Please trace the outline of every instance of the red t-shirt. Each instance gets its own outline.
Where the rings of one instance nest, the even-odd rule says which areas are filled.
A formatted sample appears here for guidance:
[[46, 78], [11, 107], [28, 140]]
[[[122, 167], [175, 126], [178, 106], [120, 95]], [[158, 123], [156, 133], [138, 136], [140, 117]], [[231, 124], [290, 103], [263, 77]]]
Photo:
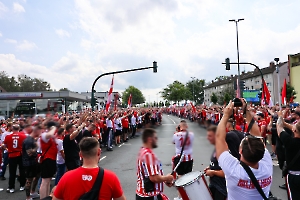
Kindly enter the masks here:
[[[80, 196], [89, 191], [92, 187], [98, 175], [99, 169], [97, 168], [86, 168], [80, 167], [76, 169], [66, 172], [59, 182], [54, 192], [54, 196], [59, 199], [79, 199]], [[104, 174], [103, 180], [99, 195], [99, 200], [110, 200], [113, 198], [118, 198], [123, 195], [123, 191], [120, 182], [118, 178], [114, 173], [110, 171], [105, 169]]]
[[261, 127], [264, 126], [265, 126], [265, 130], [262, 134], [262, 137], [266, 137], [266, 133], [267, 125], [265, 120], [260, 120], [262, 121], [258, 121], [258, 125], [261, 132]]
[[46, 133], [42, 133], [40, 140], [41, 149], [43, 154], [43, 160], [47, 159], [48, 158], [54, 160], [56, 160], [58, 150], [57, 147], [56, 139], [54, 138], [52, 138], [46, 139]]
[[27, 136], [25, 134], [17, 132], [18, 133], [13, 133], [6, 136], [3, 143], [7, 146], [9, 158], [12, 158], [16, 157], [21, 156], [22, 150], [22, 146], [23, 142], [26, 138]]
[[239, 125], [243, 125], [244, 123], [244, 119], [242, 114], [235, 114], [234, 117], [236, 121], [236, 124]]
[[122, 122], [123, 129], [124, 128], [129, 128], [129, 122], [128, 117], [124, 117], [121, 122]]

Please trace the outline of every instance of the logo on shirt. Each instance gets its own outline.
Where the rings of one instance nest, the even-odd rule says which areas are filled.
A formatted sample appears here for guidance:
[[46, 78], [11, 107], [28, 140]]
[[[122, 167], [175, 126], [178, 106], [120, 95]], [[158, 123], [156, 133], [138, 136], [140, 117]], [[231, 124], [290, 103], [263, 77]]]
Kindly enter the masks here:
[[[245, 188], [248, 189], [255, 189], [255, 187], [253, 183], [251, 182], [253, 181], [244, 180], [240, 179], [237, 185], [239, 187]], [[271, 176], [265, 179], [259, 180], [258, 181], [258, 182], [261, 188], [264, 188], [270, 185], [272, 181], [272, 177]]]
[[90, 175], [82, 175], [82, 180], [85, 181], [91, 181], [92, 180], [92, 176]]

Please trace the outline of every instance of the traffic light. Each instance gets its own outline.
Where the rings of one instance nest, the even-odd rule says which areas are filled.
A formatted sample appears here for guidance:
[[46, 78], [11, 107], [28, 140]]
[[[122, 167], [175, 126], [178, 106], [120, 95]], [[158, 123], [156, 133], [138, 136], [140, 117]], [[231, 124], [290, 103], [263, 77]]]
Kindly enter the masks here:
[[230, 70], [230, 59], [228, 58], [225, 59], [226, 66], [226, 70]]
[[245, 81], [241, 80], [240, 83], [240, 88], [242, 91], [245, 90]]
[[258, 98], [261, 99], [262, 97], [262, 91], [261, 89], [258, 93]]
[[153, 63], [153, 72], [156, 73], [157, 73], [157, 62], [155, 60]]

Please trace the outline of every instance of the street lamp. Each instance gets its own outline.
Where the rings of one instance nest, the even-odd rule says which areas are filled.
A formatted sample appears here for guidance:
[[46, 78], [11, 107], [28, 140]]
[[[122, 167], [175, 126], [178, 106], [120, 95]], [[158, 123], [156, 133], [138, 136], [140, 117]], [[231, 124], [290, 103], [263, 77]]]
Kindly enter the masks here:
[[239, 58], [239, 50], [238, 35], [238, 22], [245, 20], [243, 19], [244, 18], [240, 19], [234, 20], [236, 19], [229, 20], [229, 22], [235, 22], [236, 26], [236, 30], [237, 46], [237, 51], [238, 67], [238, 83], [237, 87], [239, 90], [238, 97], [241, 97], [241, 90], [239, 89], [240, 81], [240, 73]]
[[191, 77], [193, 81], [193, 102], [195, 105], [195, 101], [194, 98], [195, 100], [194, 91], [194, 79], [197, 77]]
[[277, 84], [278, 90], [278, 100], [280, 108], [281, 110], [281, 101], [280, 86], [280, 77], [278, 64], [279, 60], [279, 58], [274, 58], [274, 60], [276, 63], [276, 68], [277, 78], [277, 82], [278, 86]]
[[154, 61], [152, 66], [150, 67], [137, 68], [133, 69], [118, 71], [110, 72], [99, 75], [94, 81], [92, 85], [91, 96], [91, 104], [92, 110], [94, 110], [95, 102], [95, 96], [94, 98], [95, 88], [94, 90], [96, 82], [102, 77], [108, 75], [123, 73], [131, 72], [136, 71], [144, 70], [149, 69], [153, 69], [153, 73], [157, 73], [157, 67], [158, 69], [157, 63], [158, 62]]

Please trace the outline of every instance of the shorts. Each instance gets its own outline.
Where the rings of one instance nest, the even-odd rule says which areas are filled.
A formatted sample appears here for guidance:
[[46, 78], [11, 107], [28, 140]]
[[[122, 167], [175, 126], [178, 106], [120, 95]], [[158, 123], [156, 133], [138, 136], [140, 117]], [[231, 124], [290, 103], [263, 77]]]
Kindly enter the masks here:
[[25, 178], [33, 178], [38, 176], [36, 175], [40, 172], [40, 168], [39, 164], [34, 164], [36, 165], [27, 166], [23, 167], [25, 168]]
[[123, 126], [123, 130], [122, 130], [124, 134], [128, 133], [129, 129], [130, 128], [124, 128]]
[[[193, 165], [193, 160], [189, 160], [191, 161], [187, 161], [181, 162], [177, 169], [176, 168], [176, 173], [179, 175], [183, 175], [188, 173], [192, 171]], [[174, 165], [175, 167], [177, 163], [174, 163]]]
[[122, 130], [116, 130], [115, 135], [116, 136], [121, 136], [122, 134]]
[[276, 142], [278, 137], [277, 130], [272, 130], [272, 140], [271, 138], [272, 145], [276, 145]]
[[76, 169], [81, 166], [80, 160], [75, 160], [71, 161], [65, 161], [65, 164], [68, 170], [72, 170]]
[[56, 172], [56, 160], [53, 160], [48, 158], [44, 160], [41, 164], [41, 178], [52, 178]]
[[141, 129], [142, 128], [142, 124], [140, 122], [137, 126], [138, 129]]

